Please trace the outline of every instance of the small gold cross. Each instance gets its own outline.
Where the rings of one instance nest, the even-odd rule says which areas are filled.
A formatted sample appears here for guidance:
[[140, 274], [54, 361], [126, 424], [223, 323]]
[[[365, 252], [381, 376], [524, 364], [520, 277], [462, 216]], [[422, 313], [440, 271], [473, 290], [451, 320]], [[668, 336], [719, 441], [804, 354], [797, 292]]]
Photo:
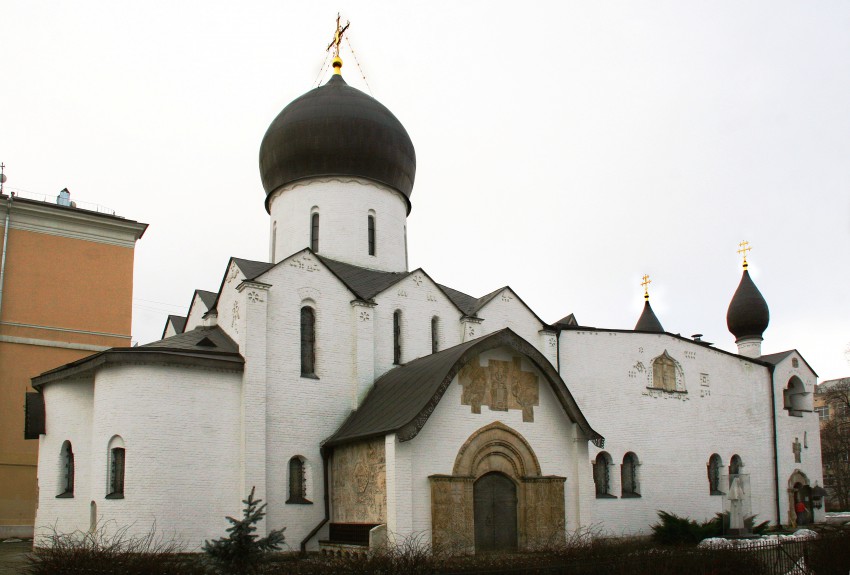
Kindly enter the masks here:
[[328, 46], [326, 50], [334, 49], [334, 56], [338, 58], [339, 56], [339, 46], [342, 40], [343, 35], [351, 23], [347, 21], [344, 27], [340, 27], [340, 17], [339, 12], [336, 19], [336, 26], [334, 34], [334, 39]]
[[749, 241], [743, 241], [739, 243], [739, 248], [736, 253], [743, 255], [743, 268], [746, 270], [748, 267], [747, 256], [747, 252], [753, 250], [749, 245]]
[[644, 287], [645, 291], [644, 295], [644, 299], [648, 301], [649, 297], [648, 292], [648, 285], [653, 282], [651, 282], [648, 275], [645, 274], [642, 279], [641, 285]]

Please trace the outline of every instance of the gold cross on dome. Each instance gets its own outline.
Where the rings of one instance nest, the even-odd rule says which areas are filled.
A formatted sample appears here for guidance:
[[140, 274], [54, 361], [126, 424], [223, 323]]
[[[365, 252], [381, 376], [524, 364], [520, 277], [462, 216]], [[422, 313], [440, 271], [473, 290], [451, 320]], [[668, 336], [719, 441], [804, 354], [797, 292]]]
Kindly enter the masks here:
[[326, 50], [334, 49], [334, 56], [338, 58], [339, 56], [339, 46], [342, 40], [344, 34], [351, 23], [347, 21], [344, 27], [340, 27], [340, 17], [339, 12], [336, 19], [336, 26], [334, 34], [334, 39], [328, 46]]
[[739, 243], [739, 248], [736, 253], [743, 255], [743, 269], [747, 269], [748, 265], [747, 258], [747, 252], [753, 250], [749, 245], [749, 241], [743, 241]]
[[644, 287], [645, 291], [644, 296], [646, 301], [647, 299], [647, 302], [649, 298], [648, 291], [648, 285], [653, 282], [651, 282], [648, 275], [645, 274], [642, 279], [641, 285]]

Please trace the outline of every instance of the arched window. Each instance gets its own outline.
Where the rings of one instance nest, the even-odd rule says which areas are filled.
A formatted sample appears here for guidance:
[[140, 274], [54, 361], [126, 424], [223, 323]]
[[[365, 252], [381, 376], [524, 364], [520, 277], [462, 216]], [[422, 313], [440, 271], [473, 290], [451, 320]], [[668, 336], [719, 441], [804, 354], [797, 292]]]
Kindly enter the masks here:
[[721, 478], [722, 462], [720, 456], [717, 454], [712, 454], [707, 464], [707, 472], [710, 491], [710, 495], [722, 495], [721, 486]]
[[638, 478], [638, 459], [634, 453], [628, 451], [624, 456], [621, 468], [621, 493], [623, 498], [634, 497], [640, 497]]
[[319, 213], [313, 212], [311, 216], [310, 239], [310, 246], [313, 252], [319, 252]]
[[742, 473], [743, 463], [741, 457], [735, 453], [730, 460], [729, 469], [729, 483], [731, 487], [732, 482], [736, 476]]
[[116, 435], [109, 441], [108, 456], [107, 499], [124, 499], [125, 471], [125, 460], [126, 462], [124, 443], [122, 438]]
[[395, 310], [393, 317], [393, 363], [397, 365], [401, 364], [402, 351], [401, 344], [401, 310]]
[[812, 411], [809, 399], [810, 393], [806, 392], [803, 383], [796, 375], [789, 380], [787, 387], [783, 390], [784, 408], [790, 416], [802, 417], [803, 411]]
[[303, 458], [299, 456], [295, 456], [289, 460], [289, 496], [286, 503], [291, 504], [307, 504], [311, 503], [307, 498], [305, 463]]
[[74, 456], [71, 443], [66, 440], [62, 446], [60, 454], [60, 492], [56, 498], [73, 498], [74, 494], [74, 477], [75, 473], [74, 464]]
[[374, 256], [376, 253], [376, 231], [375, 216], [370, 214], [367, 221], [368, 229], [368, 254]]
[[315, 376], [315, 313], [312, 307], [306, 306], [301, 308], [300, 316], [301, 350], [301, 376]]
[[439, 349], [439, 319], [437, 316], [433, 316], [431, 322], [431, 352], [436, 353]]
[[596, 498], [609, 498], [614, 497], [611, 493], [610, 468], [611, 462], [610, 456], [605, 452], [600, 452], [597, 456], [593, 465], [593, 476], [596, 492]]

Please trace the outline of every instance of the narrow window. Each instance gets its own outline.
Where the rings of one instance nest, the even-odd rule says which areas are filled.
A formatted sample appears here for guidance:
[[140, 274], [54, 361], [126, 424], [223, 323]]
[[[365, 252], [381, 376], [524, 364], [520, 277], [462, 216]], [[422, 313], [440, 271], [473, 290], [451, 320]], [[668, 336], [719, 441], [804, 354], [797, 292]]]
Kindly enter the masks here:
[[313, 213], [311, 217], [310, 248], [311, 246], [312, 251], [317, 252], [319, 251], [319, 213]]
[[272, 264], [276, 263], [275, 259], [276, 253], [276, 240], [277, 224], [275, 221], [273, 224], [272, 236], [271, 251], [271, 262]]
[[640, 497], [638, 482], [638, 463], [636, 455], [632, 451], [625, 454], [621, 467], [621, 477], [622, 497], [626, 498], [631, 497]]
[[393, 363], [397, 365], [401, 364], [401, 357], [402, 353], [401, 346], [401, 310], [395, 310], [393, 317]]
[[368, 254], [374, 256], [376, 253], [376, 237], [375, 220], [375, 216], [371, 215], [368, 215]]
[[295, 456], [289, 460], [289, 496], [286, 503], [293, 504], [299, 504], [312, 503], [306, 499], [307, 492], [306, 489], [306, 478], [304, 461], [300, 456]]
[[720, 482], [722, 465], [720, 456], [714, 453], [710, 458], [707, 467], [709, 486], [711, 495], [722, 495], [720, 488], [721, 480]]
[[597, 498], [604, 498], [613, 497], [610, 493], [610, 473], [609, 466], [610, 462], [608, 456], [605, 452], [601, 452], [597, 456], [593, 465], [593, 476]]
[[436, 353], [439, 349], [438, 331], [439, 325], [439, 320], [437, 316], [433, 316], [431, 322], [431, 341], [432, 353]]
[[74, 477], [75, 473], [74, 464], [74, 456], [70, 441], [64, 441], [61, 452], [61, 479], [60, 492], [57, 498], [73, 498], [74, 490]]
[[315, 376], [315, 314], [313, 308], [305, 306], [301, 308], [300, 322], [301, 330], [301, 376]]
[[110, 462], [109, 485], [107, 498], [112, 499], [119, 499], [124, 497], [125, 456], [125, 449], [122, 447], [113, 447], [110, 451]]
[[737, 454], [732, 456], [729, 467], [730, 485], [734, 475], [740, 474], [742, 470], [743, 464], [742, 459]]

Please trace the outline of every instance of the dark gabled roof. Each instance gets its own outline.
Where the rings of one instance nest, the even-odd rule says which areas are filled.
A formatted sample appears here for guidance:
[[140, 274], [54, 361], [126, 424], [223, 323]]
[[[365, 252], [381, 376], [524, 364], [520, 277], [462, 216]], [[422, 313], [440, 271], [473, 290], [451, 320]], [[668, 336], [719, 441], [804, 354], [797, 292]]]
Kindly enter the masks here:
[[553, 326], [559, 329], [567, 329], [579, 327], [579, 325], [573, 313], [572, 313], [554, 323]]
[[173, 326], [176, 334], [182, 333], [185, 327], [187, 321], [187, 317], [183, 316], [173, 315], [169, 315], [166, 322], [161, 339], [164, 338], [169, 324]]
[[261, 275], [276, 265], [268, 262], [257, 261], [231, 257], [225, 269], [218, 292], [216, 293], [212, 304], [208, 306], [208, 312], [217, 313], [217, 303], [225, 283], [232, 263], [235, 263], [245, 275], [246, 280], [251, 280]]
[[195, 293], [201, 300], [209, 311], [214, 304], [217, 297], [217, 294], [214, 292], [203, 290], [195, 290]]
[[795, 349], [786, 350], [786, 351], [763, 355], [758, 358], [759, 360], [772, 365], [777, 365], [789, 356], [795, 353], [800, 357], [809, 369], [816, 377], [817, 374], [808, 363], [799, 351]]
[[[140, 346], [142, 348], [165, 348], [175, 350], [197, 350], [201, 349], [206, 350], [215, 349], [221, 352], [236, 353], [240, 352], [238, 346], [218, 325], [213, 327], [198, 327], [188, 332], [178, 334], [169, 338], [153, 342]], [[197, 345], [204, 340], [214, 343], [214, 347], [211, 347], [207, 344]]]
[[664, 333], [664, 330], [660, 322], [652, 309], [648, 300], [646, 300], [642, 313], [635, 326], [634, 331], [650, 332], [657, 333]]
[[276, 265], [269, 262], [249, 260], [240, 258], [232, 257], [231, 261], [236, 263], [245, 275], [247, 280], [252, 280]]
[[406, 441], [414, 438], [425, 424], [451, 382], [463, 366], [484, 351], [500, 347], [508, 347], [522, 354], [544, 375], [568, 416], [575, 421], [586, 437], [601, 447], [604, 443], [604, 438], [591, 428], [560, 376], [551, 364], [536, 348], [506, 327], [494, 333], [415, 360], [389, 371], [377, 380], [361, 405], [323, 445], [330, 446], [397, 432], [400, 441]]
[[237, 345], [221, 328], [217, 327], [202, 327], [155, 342], [141, 346], [125, 348], [113, 348], [97, 353], [46, 372], [32, 378], [32, 386], [37, 389], [44, 384], [60, 381], [79, 374], [91, 371], [105, 364], [140, 363], [167, 363], [191, 366], [203, 366], [236, 371], [242, 371], [245, 359], [239, 354]]
[[358, 298], [367, 301], [397, 282], [409, 276], [411, 272], [389, 272], [369, 269], [330, 259], [314, 253], [312, 254], [329, 268], [331, 272], [339, 278]]
[[478, 299], [459, 291], [441, 284], [438, 285], [446, 295], [465, 315], [470, 316], [474, 315], [477, 308]]

